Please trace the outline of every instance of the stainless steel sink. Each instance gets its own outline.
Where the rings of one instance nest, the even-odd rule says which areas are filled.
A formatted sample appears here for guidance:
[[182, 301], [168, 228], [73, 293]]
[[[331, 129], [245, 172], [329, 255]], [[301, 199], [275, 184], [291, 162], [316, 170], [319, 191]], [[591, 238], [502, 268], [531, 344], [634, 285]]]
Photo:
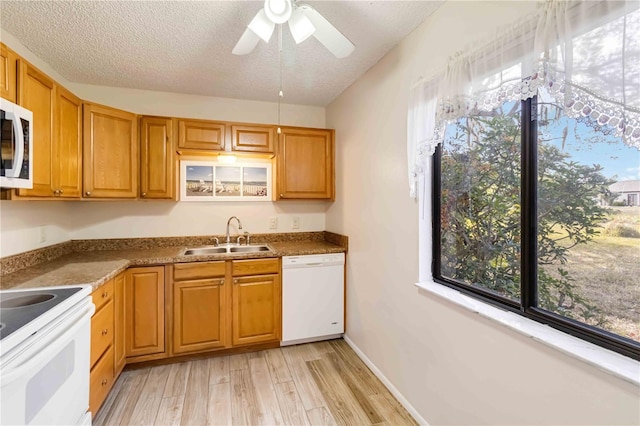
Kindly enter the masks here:
[[270, 251], [269, 247], [265, 245], [248, 245], [246, 246], [234, 245], [219, 246], [221, 247], [211, 246], [198, 247], [192, 248], [188, 248], [184, 251], [183, 255], [200, 255], [223, 254], [241, 253]]
[[253, 246], [243, 246], [231, 247], [230, 246], [229, 251], [233, 253], [236, 252], [256, 252], [267, 251], [271, 250], [267, 246], [263, 245], [255, 245]]

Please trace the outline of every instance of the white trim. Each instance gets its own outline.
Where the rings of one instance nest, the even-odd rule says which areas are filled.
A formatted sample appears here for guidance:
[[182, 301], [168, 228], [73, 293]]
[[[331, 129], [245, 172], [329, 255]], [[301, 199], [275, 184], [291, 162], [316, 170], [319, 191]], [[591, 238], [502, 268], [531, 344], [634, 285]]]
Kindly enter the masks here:
[[543, 344], [556, 349], [574, 358], [579, 359], [606, 372], [640, 387], [640, 362], [620, 354], [591, 343], [515, 313], [503, 310], [471, 297], [449, 287], [433, 282], [422, 282], [415, 285], [421, 290], [441, 297], [455, 304], [494, 321]]
[[351, 339], [346, 334], [342, 337], [354, 351], [376, 376], [387, 388], [391, 393], [394, 396], [416, 421], [419, 425], [429, 426], [429, 424], [418, 412], [400, 392], [367, 356], [365, 355], [363, 351], [359, 349]]

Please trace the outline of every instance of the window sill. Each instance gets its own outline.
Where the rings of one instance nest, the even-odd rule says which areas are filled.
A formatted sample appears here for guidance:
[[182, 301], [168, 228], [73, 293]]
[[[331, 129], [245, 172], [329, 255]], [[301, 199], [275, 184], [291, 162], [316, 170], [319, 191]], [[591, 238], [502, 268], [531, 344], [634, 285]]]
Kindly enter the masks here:
[[588, 363], [604, 371], [636, 385], [640, 386], [640, 362], [565, 333], [548, 326], [513, 313], [498, 308], [463, 294], [446, 286], [431, 282], [422, 282], [415, 285], [420, 289], [439, 296], [457, 305], [495, 321], [541, 343], [559, 350], [568, 355]]

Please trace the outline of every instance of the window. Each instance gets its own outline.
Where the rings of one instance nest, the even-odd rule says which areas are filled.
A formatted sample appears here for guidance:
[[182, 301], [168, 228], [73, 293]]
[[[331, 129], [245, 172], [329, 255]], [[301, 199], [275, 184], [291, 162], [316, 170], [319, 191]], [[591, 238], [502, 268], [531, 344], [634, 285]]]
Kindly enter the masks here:
[[572, 117], [542, 87], [535, 97], [523, 101], [507, 102], [489, 112], [475, 112], [448, 124], [434, 156], [433, 227], [433, 274], [436, 281], [636, 359], [640, 359], [640, 209], [615, 188], [640, 185], [640, 149], [623, 143], [622, 139], [604, 126], [600, 114]]

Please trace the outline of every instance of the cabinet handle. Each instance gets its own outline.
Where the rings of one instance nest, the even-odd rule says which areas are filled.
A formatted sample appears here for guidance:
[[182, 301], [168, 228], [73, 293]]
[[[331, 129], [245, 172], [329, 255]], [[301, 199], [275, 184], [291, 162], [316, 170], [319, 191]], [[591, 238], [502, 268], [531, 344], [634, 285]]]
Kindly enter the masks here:
[[107, 379], [103, 379], [101, 382], [102, 387], [103, 386], [106, 386], [108, 382], [108, 380]]
[[147, 195], [147, 193], [146, 192], [142, 192], [141, 195], [142, 197], [146, 197]]
[[91, 191], [86, 191], [85, 194], [87, 196], [91, 196]]
[[102, 329], [102, 333], [101, 331], [102, 336], [106, 336], [108, 333], [108, 329], [104, 329], [103, 331]]

